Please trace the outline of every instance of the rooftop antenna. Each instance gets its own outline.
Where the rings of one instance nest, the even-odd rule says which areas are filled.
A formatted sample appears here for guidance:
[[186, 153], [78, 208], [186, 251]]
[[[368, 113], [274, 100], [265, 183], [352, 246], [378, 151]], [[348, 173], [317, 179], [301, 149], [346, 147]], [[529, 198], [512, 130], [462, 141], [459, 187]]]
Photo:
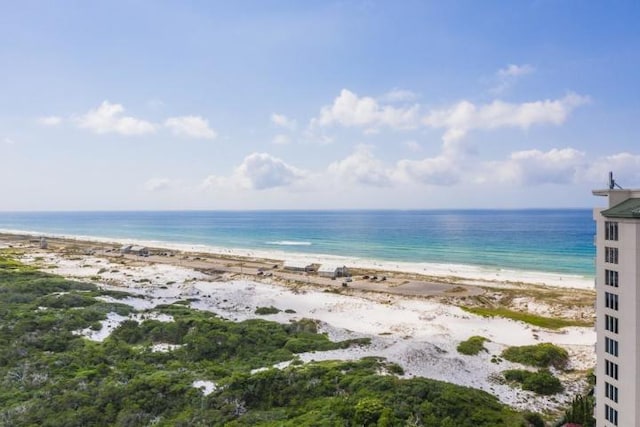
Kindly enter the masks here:
[[619, 185], [616, 182], [613, 177], [613, 172], [610, 171], [609, 174], [609, 189], [612, 190], [614, 190], [617, 186], [617, 188], [622, 190], [623, 188]]

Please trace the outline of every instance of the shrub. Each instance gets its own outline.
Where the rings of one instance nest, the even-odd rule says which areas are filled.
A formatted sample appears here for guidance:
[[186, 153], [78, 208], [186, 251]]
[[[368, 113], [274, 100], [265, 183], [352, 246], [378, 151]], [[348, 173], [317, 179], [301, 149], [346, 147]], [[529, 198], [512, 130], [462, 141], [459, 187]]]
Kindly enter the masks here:
[[487, 341], [487, 338], [480, 336], [473, 336], [468, 339], [460, 343], [457, 347], [457, 351], [462, 354], [469, 355], [477, 355], [481, 351], [486, 351], [486, 348], [484, 346], [484, 342]]
[[551, 395], [563, 391], [562, 383], [549, 371], [544, 369], [537, 372], [533, 372], [525, 370], [509, 370], [502, 372], [506, 380], [520, 383], [523, 389], [535, 392], [535, 393], [543, 395]]
[[267, 315], [276, 314], [280, 312], [280, 310], [272, 306], [268, 307], [260, 307], [256, 308], [255, 313], [255, 314], [262, 315]]
[[568, 362], [568, 354], [566, 350], [550, 343], [543, 343], [535, 345], [514, 347], [509, 347], [502, 352], [502, 357], [507, 360], [526, 365], [536, 367], [546, 368], [551, 366], [557, 369], [565, 369]]
[[97, 301], [93, 298], [88, 296], [74, 293], [67, 293], [69, 294], [49, 295], [44, 297], [39, 300], [38, 304], [42, 306], [53, 308], [61, 308], [84, 307], [96, 304]]

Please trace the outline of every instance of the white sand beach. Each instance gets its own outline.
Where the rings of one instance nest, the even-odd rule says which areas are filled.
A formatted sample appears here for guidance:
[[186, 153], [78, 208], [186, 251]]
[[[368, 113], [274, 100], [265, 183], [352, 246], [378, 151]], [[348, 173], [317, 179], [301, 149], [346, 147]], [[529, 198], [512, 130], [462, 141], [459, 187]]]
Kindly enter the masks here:
[[594, 277], [566, 274], [484, 267], [469, 265], [420, 262], [407, 262], [375, 260], [356, 257], [348, 257], [326, 254], [308, 254], [282, 251], [276, 249], [270, 250], [237, 249], [204, 245], [184, 244], [150, 240], [100, 238], [102, 237], [69, 235], [50, 233], [37, 233], [31, 231], [0, 229], [0, 233], [14, 234], [37, 237], [58, 238], [81, 242], [96, 242], [117, 245], [131, 244], [190, 253], [200, 253], [216, 255], [257, 259], [280, 260], [287, 260], [310, 264], [341, 264], [352, 268], [416, 274], [434, 277], [463, 279], [470, 284], [501, 286], [510, 282], [553, 286], [557, 287], [581, 289], [594, 289]]

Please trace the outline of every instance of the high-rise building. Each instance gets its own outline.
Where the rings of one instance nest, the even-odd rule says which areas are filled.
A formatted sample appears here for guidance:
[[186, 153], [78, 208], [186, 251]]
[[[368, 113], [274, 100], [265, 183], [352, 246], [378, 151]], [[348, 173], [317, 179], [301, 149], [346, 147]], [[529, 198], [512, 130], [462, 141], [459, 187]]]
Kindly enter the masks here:
[[599, 208], [594, 210], [594, 218], [596, 222], [596, 308], [597, 356], [595, 398], [596, 402], [595, 415], [597, 426], [609, 426], [640, 427], [640, 189], [626, 190], [619, 188], [610, 176], [609, 189], [592, 191], [595, 196], [608, 196], [608, 208]]

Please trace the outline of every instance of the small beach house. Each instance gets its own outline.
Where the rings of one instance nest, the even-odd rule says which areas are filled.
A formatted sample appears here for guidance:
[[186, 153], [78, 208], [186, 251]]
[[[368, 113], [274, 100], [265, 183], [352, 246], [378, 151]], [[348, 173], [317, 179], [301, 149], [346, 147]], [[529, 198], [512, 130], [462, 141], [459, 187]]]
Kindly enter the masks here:
[[343, 265], [335, 264], [324, 264], [319, 267], [318, 271], [318, 275], [322, 277], [331, 277], [329, 278], [345, 277], [349, 276], [349, 272], [347, 267]]
[[149, 256], [149, 249], [143, 246], [132, 246], [130, 249], [130, 253], [140, 256]]
[[283, 269], [285, 270], [303, 272], [310, 272], [314, 271], [314, 265], [302, 260], [285, 260], [283, 264]]

